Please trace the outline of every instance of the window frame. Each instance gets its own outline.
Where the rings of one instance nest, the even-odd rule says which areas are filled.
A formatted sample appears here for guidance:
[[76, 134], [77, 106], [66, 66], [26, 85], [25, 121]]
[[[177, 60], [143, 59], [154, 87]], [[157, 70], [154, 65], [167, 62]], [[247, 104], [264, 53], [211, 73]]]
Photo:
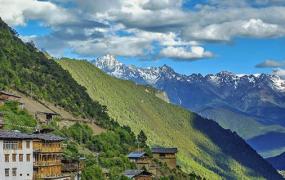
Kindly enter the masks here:
[[14, 153], [13, 155], [12, 153], [12, 162], [16, 162], [17, 160], [16, 156], [18, 155]]
[[23, 162], [23, 154], [19, 154], [19, 162]]
[[17, 168], [12, 168], [12, 176], [17, 176]]
[[4, 158], [5, 162], [10, 162], [10, 154], [4, 154]]
[[31, 161], [31, 154], [26, 154], [26, 161], [29, 162]]
[[8, 168], [6, 168], [4, 169], [5, 173], [4, 171], [5, 177], [9, 177], [9, 175], [10, 169]]

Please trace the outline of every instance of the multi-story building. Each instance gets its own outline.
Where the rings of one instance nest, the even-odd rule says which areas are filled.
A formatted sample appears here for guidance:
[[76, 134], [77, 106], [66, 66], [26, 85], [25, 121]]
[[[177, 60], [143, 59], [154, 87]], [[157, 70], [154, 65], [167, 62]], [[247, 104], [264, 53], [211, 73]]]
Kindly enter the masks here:
[[0, 180], [27, 180], [46, 179], [53, 180], [57, 179], [64, 180], [69, 180], [71, 176], [62, 175], [62, 165], [61, 161], [62, 153], [62, 147], [61, 143], [64, 139], [58, 136], [53, 135], [49, 134], [27, 134], [16, 131], [8, 131], [0, 130]]
[[58, 136], [53, 135], [49, 134], [34, 134], [33, 137], [34, 137], [33, 142], [33, 157], [34, 161], [33, 165], [34, 169], [34, 179], [60, 179], [64, 180], [71, 179], [69, 178], [71, 177], [62, 175], [62, 166], [61, 162], [62, 152], [62, 144], [61, 144], [64, 139]]
[[14, 132], [4, 131], [0, 130], [0, 179], [3, 180], [33, 180], [33, 145], [32, 136], [22, 133], [18, 132]]

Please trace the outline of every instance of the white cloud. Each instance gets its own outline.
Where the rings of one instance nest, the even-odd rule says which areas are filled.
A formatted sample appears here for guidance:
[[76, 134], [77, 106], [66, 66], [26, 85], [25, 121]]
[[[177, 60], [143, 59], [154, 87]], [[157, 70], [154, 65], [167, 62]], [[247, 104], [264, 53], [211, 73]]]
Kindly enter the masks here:
[[273, 68], [284, 67], [285, 65], [285, 61], [269, 60], [265, 60], [265, 61], [261, 63], [256, 65], [257, 68]]
[[50, 2], [45, 1], [31, 0], [0, 0], [0, 15], [8, 24], [13, 25], [24, 25], [28, 19], [29, 20], [34, 19], [43, 20], [46, 24], [51, 25], [62, 23], [66, 21], [70, 20], [70, 14], [69, 14], [62, 8], [57, 7], [56, 5]]
[[213, 56], [213, 55], [211, 52], [207, 51], [205, 51], [203, 47], [198, 46], [194, 46], [189, 50], [183, 47], [176, 47], [170, 46], [161, 50], [160, 55], [162, 57], [172, 58], [178, 60], [190, 60], [204, 58], [209, 58]]
[[275, 75], [279, 76], [284, 79], [285, 79], [285, 69], [278, 68], [278, 69], [273, 70], [272, 74], [273, 73]]
[[203, 28], [193, 32], [192, 35], [194, 38], [202, 40], [224, 41], [229, 41], [232, 37], [237, 36], [244, 36], [260, 38], [279, 36], [284, 35], [285, 33], [285, 29], [284, 29], [278, 25], [266, 23], [264, 22], [260, 19], [251, 19], [247, 21], [239, 21], [227, 22], [220, 24], [212, 24]]
[[[106, 52], [124, 56], [145, 56], [149, 53], [155, 53], [176, 59], [190, 59], [211, 57], [212, 53], [199, 46], [204, 46], [201, 42], [210, 41], [230, 41], [235, 37], [243, 36], [246, 37], [265, 38], [285, 36], [285, 9], [280, 0], [256, 0], [252, 1], [248, 0], [210, 0], [205, 4], [196, 5], [195, 9], [184, 9], [182, 0], [70, 0], [66, 1], [62, 0], [0, 0], [0, 16], [11, 25], [23, 25], [29, 20], [36, 19], [51, 27], [52, 33], [47, 36], [33, 38], [38, 46], [54, 52], [58, 49], [62, 51], [67, 48], [72, 48], [76, 53], [86, 55], [95, 56]], [[61, 5], [72, 2], [75, 7], [66, 8]], [[256, 9], [256, 5], [262, 6]], [[162, 52], [156, 52], [159, 48]]]

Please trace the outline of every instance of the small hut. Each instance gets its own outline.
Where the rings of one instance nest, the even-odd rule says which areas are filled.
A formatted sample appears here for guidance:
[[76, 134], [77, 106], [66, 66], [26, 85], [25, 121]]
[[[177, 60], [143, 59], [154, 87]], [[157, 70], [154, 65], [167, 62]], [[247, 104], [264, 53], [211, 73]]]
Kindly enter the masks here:
[[124, 172], [124, 176], [125, 176], [131, 179], [136, 180], [152, 180], [152, 175], [151, 173], [144, 170], [127, 170]]

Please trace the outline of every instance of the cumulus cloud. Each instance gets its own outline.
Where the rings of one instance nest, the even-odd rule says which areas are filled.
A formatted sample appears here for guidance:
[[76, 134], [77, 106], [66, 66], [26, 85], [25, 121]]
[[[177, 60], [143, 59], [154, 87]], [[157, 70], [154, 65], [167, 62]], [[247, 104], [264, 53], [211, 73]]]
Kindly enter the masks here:
[[213, 55], [211, 52], [207, 51], [205, 51], [203, 47], [198, 46], [194, 46], [189, 49], [189, 50], [183, 47], [176, 47], [170, 46], [161, 50], [160, 55], [161, 57], [172, 58], [178, 60], [191, 60], [205, 58], [209, 58], [213, 56]]
[[268, 60], [265, 60], [265, 61], [261, 63], [256, 65], [257, 68], [275, 68], [284, 67], [285, 65], [285, 61]]
[[284, 79], [285, 79], [285, 69], [278, 68], [278, 69], [273, 70], [272, 74], [273, 73], [275, 75], [279, 76]]
[[0, 0], [0, 15], [8, 24], [13, 25], [23, 25], [25, 24], [27, 20], [35, 19], [42, 20], [46, 23], [50, 25], [53, 25], [65, 22], [71, 20], [72, 15], [68, 13], [65, 9], [59, 7], [52, 3], [47, 1], [29, 0], [22, 1], [20, 0]]
[[192, 37], [196, 39], [202, 40], [219, 41], [229, 41], [233, 38], [231, 37], [239, 36], [243, 36], [259, 38], [271, 37], [280, 36], [285, 34], [285, 29], [284, 29], [278, 25], [266, 23], [264, 22], [260, 19], [251, 19], [247, 21], [239, 21], [227, 22], [220, 24], [212, 24], [196, 31], [192, 32]]
[[[0, 0], [0, 16], [11, 25], [24, 25], [29, 20], [40, 20], [43, 25], [50, 27], [51, 33], [42, 37], [32, 37], [36, 44], [54, 54], [60, 54], [66, 49], [70, 48], [76, 53], [81, 55], [96, 56], [107, 52], [123, 56], [145, 56], [156, 52], [158, 56], [176, 59], [195, 59], [212, 57], [213, 53], [209, 52], [202, 47], [204, 42], [211, 41], [230, 41], [235, 37], [241, 37], [268, 38], [285, 36], [285, 8], [281, 0], [210, 0], [202, 4], [198, 4], [192, 9], [188, 9], [182, 5], [186, 2], [182, 0], [65, 0], [27, 0], [23, 1], [19, 0]], [[66, 6], [69, 2], [73, 6]]]

